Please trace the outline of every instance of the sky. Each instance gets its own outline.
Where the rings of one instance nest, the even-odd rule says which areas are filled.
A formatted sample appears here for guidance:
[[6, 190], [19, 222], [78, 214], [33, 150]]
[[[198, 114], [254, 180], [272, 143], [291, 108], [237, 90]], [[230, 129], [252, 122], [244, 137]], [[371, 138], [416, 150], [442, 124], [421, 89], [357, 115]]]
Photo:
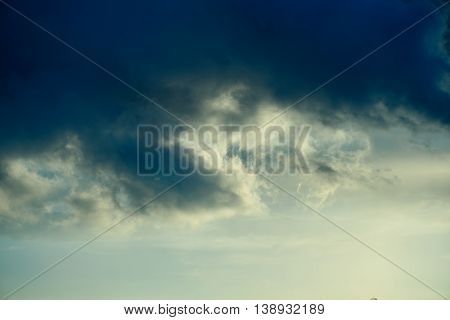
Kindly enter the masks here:
[[[144, 124], [159, 126], [180, 124], [180, 119], [194, 126], [230, 124], [262, 124], [446, 2], [438, 0], [248, 1], [156, 1], [16, 0], [9, 3], [16, 11], [0, 2], [0, 296], [4, 296], [71, 251], [143, 205], [180, 178], [176, 175], [141, 176], [137, 174], [137, 126]], [[104, 235], [13, 295], [12, 299], [371, 299], [440, 299], [450, 294], [450, 8], [446, 5], [271, 122], [282, 128], [307, 125], [312, 128], [302, 148], [311, 173], [272, 175], [273, 181], [296, 197], [298, 201], [258, 175], [247, 172], [239, 155], [223, 158], [237, 165], [233, 174], [202, 175], [197, 172]], [[347, 234], [311, 210], [309, 206], [346, 230]]]

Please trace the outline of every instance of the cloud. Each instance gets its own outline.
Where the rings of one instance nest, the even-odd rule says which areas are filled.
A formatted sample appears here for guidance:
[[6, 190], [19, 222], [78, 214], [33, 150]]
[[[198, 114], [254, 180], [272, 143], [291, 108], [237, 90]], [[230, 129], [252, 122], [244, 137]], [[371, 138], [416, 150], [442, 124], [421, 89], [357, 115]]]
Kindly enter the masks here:
[[[261, 123], [415, 21], [431, 10], [429, 2], [406, 4], [399, 1], [365, 1], [331, 2], [325, 6], [319, 2], [286, 3], [277, 1], [255, 2], [230, 1], [216, 4], [208, 1], [180, 2], [137, 2], [135, 6], [118, 1], [109, 1], [108, 6], [90, 1], [62, 2], [48, 0], [40, 3], [24, 0], [14, 3], [17, 8], [179, 116], [194, 124], [213, 123]], [[0, 208], [3, 230], [17, 230], [33, 226], [43, 230], [52, 226], [105, 225], [141, 204], [175, 181], [176, 177], [141, 178], [136, 176], [136, 128], [138, 124], [172, 124], [176, 121], [11, 11], [1, 10], [0, 31], [5, 47], [0, 56], [0, 121]], [[450, 120], [447, 84], [448, 61], [439, 50], [447, 39], [444, 17], [436, 15], [362, 63], [287, 114], [294, 118], [278, 120], [313, 125], [313, 132], [307, 147], [315, 174], [303, 178], [309, 199], [322, 203], [343, 186], [372, 183], [386, 178], [367, 164], [372, 153], [372, 142], [364, 128], [384, 128], [403, 126], [420, 131], [426, 123], [440, 122], [446, 127]], [[255, 177], [246, 176], [239, 157], [232, 157], [237, 169], [235, 175], [210, 177], [195, 175], [158, 201], [160, 211], [192, 221], [208, 221], [241, 213], [264, 210], [262, 183]]]
[[[181, 177], [140, 177], [134, 173], [123, 171], [117, 172], [106, 166], [92, 166], [90, 160], [85, 153], [83, 144], [75, 134], [61, 138], [59, 143], [41, 152], [38, 156], [3, 158], [0, 185], [0, 227], [6, 233], [17, 233], [38, 234], [66, 232], [87, 229], [99, 230], [109, 226], [119, 219], [131, 213]], [[265, 209], [258, 194], [262, 183], [244, 171], [241, 162], [237, 159], [233, 159], [235, 169], [232, 175], [224, 175], [222, 171], [216, 176], [202, 176], [194, 173], [186, 182], [160, 198], [152, 205], [136, 214], [148, 222], [156, 215], [160, 221], [172, 221], [187, 222], [193, 226], [209, 221], [226, 218], [240, 214], [256, 214]]]

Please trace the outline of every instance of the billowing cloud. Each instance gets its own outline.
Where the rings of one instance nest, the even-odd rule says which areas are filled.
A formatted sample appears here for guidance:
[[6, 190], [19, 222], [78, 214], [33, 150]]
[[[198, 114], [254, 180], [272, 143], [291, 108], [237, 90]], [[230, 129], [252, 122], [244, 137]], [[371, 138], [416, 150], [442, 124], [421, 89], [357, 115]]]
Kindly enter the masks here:
[[[28, 234], [67, 231], [75, 231], [79, 227], [98, 230], [109, 226], [121, 218], [131, 213], [181, 177], [139, 177], [136, 172], [114, 171], [112, 167], [91, 166], [90, 160], [85, 154], [83, 145], [76, 135], [64, 137], [56, 144], [36, 154], [26, 157], [12, 157], [3, 159], [0, 186], [0, 226], [5, 233], [26, 233]], [[235, 162], [233, 175], [225, 175], [221, 172], [215, 176], [202, 176], [194, 173], [187, 185], [181, 185], [159, 199], [156, 204], [138, 212], [139, 217], [157, 216], [164, 221], [185, 221], [193, 225], [208, 221], [234, 216], [238, 214], [258, 214], [265, 208], [261, 202], [259, 193], [262, 183], [244, 171], [239, 159], [229, 159]]]
[[[196, 125], [207, 123], [261, 123], [415, 21], [434, 8], [430, 1], [419, 1], [406, 4], [402, 1], [362, 1], [330, 2], [325, 6], [319, 2], [286, 3], [277, 1], [255, 2], [232, 1], [217, 3], [207, 1], [179, 2], [139, 2], [135, 5], [111, 0], [107, 5], [90, 1], [60, 2], [50, 0], [39, 3], [24, 0], [14, 2], [17, 8], [185, 120]], [[136, 128], [138, 124], [175, 124], [175, 120], [22, 18], [4, 8], [0, 14], [0, 32], [4, 46], [0, 61], [0, 200], [1, 225], [3, 230], [47, 229], [88, 224], [105, 225], [131, 211], [175, 181], [176, 177], [137, 177], [136, 172]], [[280, 123], [310, 124], [314, 127], [306, 148], [313, 174], [302, 178], [303, 196], [319, 205], [344, 186], [389, 181], [392, 177], [370, 165], [373, 141], [366, 129], [405, 126], [414, 131], [421, 130], [430, 123], [441, 123], [445, 129], [449, 122], [448, 57], [442, 54], [442, 48], [448, 48], [448, 21], [446, 12], [433, 16], [323, 89], [305, 103], [295, 106]], [[233, 157], [237, 169], [234, 176], [219, 175], [212, 177], [195, 175], [165, 196], [153, 207], [173, 218], [198, 222], [264, 210], [264, 184], [255, 176], [247, 175], [239, 158]]]

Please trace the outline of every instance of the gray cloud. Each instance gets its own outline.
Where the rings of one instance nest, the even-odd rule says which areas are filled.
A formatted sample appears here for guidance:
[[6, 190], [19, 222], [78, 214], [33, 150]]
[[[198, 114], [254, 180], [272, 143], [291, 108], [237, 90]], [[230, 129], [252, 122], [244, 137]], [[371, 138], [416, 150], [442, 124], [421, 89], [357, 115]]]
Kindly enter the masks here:
[[[293, 102], [430, 10], [429, 4], [418, 2], [406, 6], [398, 1], [329, 3], [325, 6], [315, 2], [298, 3], [271, 1], [260, 3], [234, 1], [219, 3], [196, 1], [190, 3], [140, 2], [135, 6], [111, 1], [106, 14], [103, 4], [86, 1], [69, 2], [45, 1], [39, 4], [31, 1], [17, 1], [19, 8], [182, 118], [194, 123], [256, 123]], [[175, 181], [177, 177], [142, 178], [136, 176], [136, 125], [143, 123], [156, 124], [175, 123], [174, 119], [162, 112], [19, 17], [6, 10], [0, 13], [0, 31], [4, 45], [0, 61], [0, 139], [0, 180], [2, 229], [11, 230], [39, 224], [41, 229], [52, 228], [45, 221], [52, 221], [57, 225], [74, 225], [90, 221], [104, 223], [139, 205]], [[299, 114], [313, 120], [317, 125], [339, 130], [346, 121], [366, 127], [386, 128], [406, 125], [415, 130], [429, 122], [449, 123], [449, 94], [439, 86], [449, 63], [436, 50], [443, 42], [448, 49], [448, 18], [444, 39], [439, 38], [445, 26], [443, 16], [437, 15], [319, 92], [305, 103], [295, 107], [290, 115]], [[260, 183], [247, 177], [205, 177], [196, 175], [161, 200], [161, 207], [168, 211], [204, 212], [206, 208], [239, 211], [260, 203], [258, 190], [251, 189]], [[326, 138], [335, 142], [333, 134], [321, 137], [311, 151], [318, 186], [330, 187], [327, 192], [346, 181], [373, 180], [377, 173], [364, 165], [364, 158], [371, 150], [363, 135], [351, 136], [348, 142], [337, 141], [337, 147], [325, 144]], [[68, 141], [74, 143], [73, 149], [67, 150]], [[59, 15], [48, 14], [51, 9]]]

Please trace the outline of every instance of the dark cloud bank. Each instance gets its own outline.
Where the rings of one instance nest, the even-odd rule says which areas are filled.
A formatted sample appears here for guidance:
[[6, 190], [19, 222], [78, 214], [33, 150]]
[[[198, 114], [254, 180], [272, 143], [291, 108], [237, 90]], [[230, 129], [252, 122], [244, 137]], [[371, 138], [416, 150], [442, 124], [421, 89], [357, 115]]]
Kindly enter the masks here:
[[[239, 116], [224, 117], [228, 122], [250, 122], [260, 101], [270, 100], [282, 106], [293, 102], [430, 11], [439, 2], [386, 0], [380, 1], [224, 1], [219, 3], [210, 1], [31, 1], [16, 0], [14, 6], [188, 122], [200, 122], [205, 111], [205, 101], [236, 85], [244, 85], [249, 89], [237, 95], [240, 106]], [[83, 173], [94, 176], [106, 167], [118, 177], [115, 182], [125, 187], [136, 204], [148, 197], [147, 191], [153, 192], [173, 182], [174, 178], [164, 178], [157, 181], [136, 177], [135, 131], [138, 123], [175, 123], [175, 120], [5, 7], [0, 5], [0, 30], [2, 47], [0, 61], [0, 163], [15, 157], [31, 158], [54, 151], [68, 135], [76, 135], [81, 142], [84, 154]], [[449, 69], [450, 38], [448, 10], [443, 10], [349, 72], [314, 96], [308, 104], [298, 105], [297, 109], [317, 114], [318, 119], [333, 126], [339, 119], [333, 115], [340, 111], [372, 125], [384, 125], [383, 121], [367, 111], [380, 100], [392, 111], [401, 106], [447, 126], [450, 122], [449, 94], [438, 85]], [[217, 182], [220, 178], [195, 176], [186, 186], [181, 186], [168, 199], [180, 206], [221, 206], [225, 202], [238, 205], [241, 198], [232, 190], [226, 189]], [[3, 188], [20, 188], [0, 169], [0, 180]]]

